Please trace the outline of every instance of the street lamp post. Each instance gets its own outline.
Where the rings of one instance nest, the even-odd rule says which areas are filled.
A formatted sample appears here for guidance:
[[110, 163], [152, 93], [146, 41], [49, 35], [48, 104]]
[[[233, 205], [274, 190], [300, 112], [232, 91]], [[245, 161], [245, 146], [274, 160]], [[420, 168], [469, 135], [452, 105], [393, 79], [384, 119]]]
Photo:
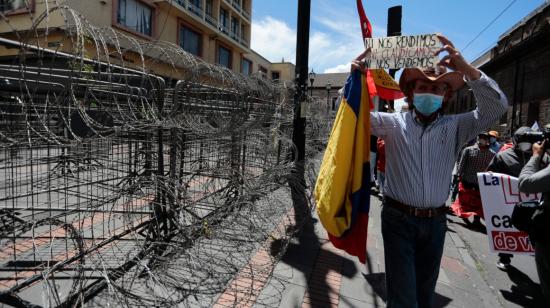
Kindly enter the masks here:
[[330, 110], [330, 98], [331, 84], [329, 83], [328, 82], [326, 86], [327, 94], [327, 109]]
[[314, 71], [313, 72], [313, 68], [309, 74], [310, 86], [310, 95], [312, 98], [313, 94], [313, 85], [316, 75]]

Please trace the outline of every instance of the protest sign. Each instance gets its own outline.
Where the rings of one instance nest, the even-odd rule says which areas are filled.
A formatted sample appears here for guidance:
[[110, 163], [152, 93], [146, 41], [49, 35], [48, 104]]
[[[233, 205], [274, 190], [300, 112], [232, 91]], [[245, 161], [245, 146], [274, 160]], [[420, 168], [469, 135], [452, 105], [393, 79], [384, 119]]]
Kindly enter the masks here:
[[366, 38], [364, 42], [366, 48], [371, 48], [371, 52], [365, 59], [367, 67], [371, 69], [394, 69], [414, 67], [426, 68], [435, 67], [440, 60], [435, 54], [441, 46], [441, 44], [436, 34], [425, 34], [421, 35], [385, 37], [379, 38]]
[[539, 200], [541, 194], [525, 194], [519, 192], [519, 182], [517, 178], [499, 173], [478, 173], [478, 179], [489, 243], [491, 252], [504, 252], [518, 254], [534, 254], [534, 249], [527, 234], [514, 228], [511, 221], [512, 214], [515, 204], [521, 201]]

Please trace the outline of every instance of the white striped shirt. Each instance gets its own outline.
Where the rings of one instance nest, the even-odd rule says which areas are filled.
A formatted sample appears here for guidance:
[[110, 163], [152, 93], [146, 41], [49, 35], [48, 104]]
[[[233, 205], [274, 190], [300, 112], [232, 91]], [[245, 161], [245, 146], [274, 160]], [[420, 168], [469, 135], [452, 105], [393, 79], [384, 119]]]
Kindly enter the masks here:
[[425, 208], [442, 206], [446, 201], [449, 194], [453, 167], [463, 144], [477, 136], [479, 132], [486, 130], [502, 116], [507, 108], [507, 99], [494, 80], [482, 73], [481, 79], [467, 82], [474, 94], [478, 107], [473, 111], [456, 115], [441, 115], [433, 122], [426, 126], [416, 120], [414, 110], [404, 113], [393, 113], [371, 112], [371, 133], [385, 140], [386, 147], [386, 180], [384, 190], [385, 195], [400, 202], [414, 207]]

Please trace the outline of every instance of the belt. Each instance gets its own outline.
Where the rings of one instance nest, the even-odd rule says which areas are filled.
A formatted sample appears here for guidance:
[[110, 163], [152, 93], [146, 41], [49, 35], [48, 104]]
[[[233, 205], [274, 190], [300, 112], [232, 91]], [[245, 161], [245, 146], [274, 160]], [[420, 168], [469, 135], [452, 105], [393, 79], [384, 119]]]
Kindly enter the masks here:
[[386, 196], [385, 197], [384, 204], [392, 207], [411, 216], [421, 218], [431, 218], [440, 216], [447, 213], [447, 208], [445, 205], [435, 208], [421, 208], [415, 207], [408, 205], [402, 203]]

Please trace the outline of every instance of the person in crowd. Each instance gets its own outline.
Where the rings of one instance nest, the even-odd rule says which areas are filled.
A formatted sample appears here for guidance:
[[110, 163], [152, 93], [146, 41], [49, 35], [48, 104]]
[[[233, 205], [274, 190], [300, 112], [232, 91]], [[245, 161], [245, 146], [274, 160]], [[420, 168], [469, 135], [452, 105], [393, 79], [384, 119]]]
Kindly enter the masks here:
[[383, 139], [379, 138], [378, 137], [377, 144], [377, 153], [378, 157], [377, 164], [377, 176], [379, 187], [379, 196], [383, 198], [383, 194], [385, 179], [385, 166], [386, 162], [385, 155], [385, 144]]
[[[443, 45], [437, 54], [447, 53], [441, 60], [437, 69], [422, 70], [417, 68], [404, 68], [399, 81], [399, 86], [406, 96], [410, 111], [398, 113], [370, 112], [371, 133], [385, 140], [386, 159], [383, 207], [381, 217], [384, 248], [387, 297], [387, 307], [433, 307], [433, 300], [443, 251], [446, 228], [446, 201], [449, 195], [452, 170], [462, 144], [475, 137], [478, 133], [487, 129], [500, 118], [507, 108], [507, 99], [494, 81], [467, 62], [448, 38], [438, 36]], [[470, 112], [454, 115], [447, 115], [443, 112], [453, 93], [465, 85], [465, 81], [472, 90], [477, 103], [476, 109]], [[367, 50], [352, 62], [352, 70], [363, 70]], [[446, 68], [454, 71], [446, 72]]]
[[474, 216], [473, 223], [476, 227], [481, 227], [480, 218], [483, 218], [483, 211], [479, 189], [477, 174], [479, 172], [484, 172], [495, 155], [494, 151], [490, 149], [490, 135], [487, 133], [479, 133], [477, 143], [464, 149], [461, 155], [460, 161], [457, 168], [457, 175], [459, 179], [458, 193], [458, 197], [452, 205], [452, 209], [455, 215], [463, 219], [468, 225], [470, 224], [469, 217]]
[[[542, 144], [535, 143], [532, 147], [532, 156], [521, 171], [519, 178], [519, 188], [521, 192], [528, 193], [542, 193], [542, 205], [545, 211], [550, 211], [550, 169], [549, 165], [544, 166], [542, 162], [544, 156], [550, 156], [550, 139], [547, 138]], [[538, 235], [534, 242], [535, 254], [535, 261], [542, 291], [546, 300], [550, 302], [550, 227], [542, 237]], [[546, 136], [550, 135], [550, 125], [545, 125]], [[550, 226], [550, 222], [547, 223]]]
[[491, 130], [493, 131], [489, 131], [490, 140], [489, 138], [490, 145], [489, 145], [491, 150], [492, 150], [496, 153], [498, 153], [502, 145], [499, 142], [499, 134], [497, 131]]
[[[513, 147], [502, 150], [497, 153], [489, 165], [486, 171], [505, 174], [518, 178], [522, 169], [532, 156], [532, 143], [528, 142], [525, 136], [533, 130], [530, 127], [524, 126], [517, 129], [514, 133], [512, 140]], [[498, 253], [499, 259], [496, 264], [497, 268], [504, 270], [508, 270], [513, 256], [512, 254], [502, 253]]]
[[499, 151], [500, 152], [514, 147], [513, 141], [513, 137], [508, 137], [504, 143], [501, 147]]
[[[458, 197], [459, 185], [459, 178], [457, 173], [458, 171], [458, 166], [465, 148], [474, 145], [476, 142], [477, 138], [467, 142], [467, 143], [462, 146], [459, 152], [459, 155], [454, 165], [452, 173], [453, 178], [451, 184], [451, 202], [455, 202], [457, 195]], [[454, 214], [454, 213], [450, 207], [449, 209], [449, 214], [455, 215]]]

